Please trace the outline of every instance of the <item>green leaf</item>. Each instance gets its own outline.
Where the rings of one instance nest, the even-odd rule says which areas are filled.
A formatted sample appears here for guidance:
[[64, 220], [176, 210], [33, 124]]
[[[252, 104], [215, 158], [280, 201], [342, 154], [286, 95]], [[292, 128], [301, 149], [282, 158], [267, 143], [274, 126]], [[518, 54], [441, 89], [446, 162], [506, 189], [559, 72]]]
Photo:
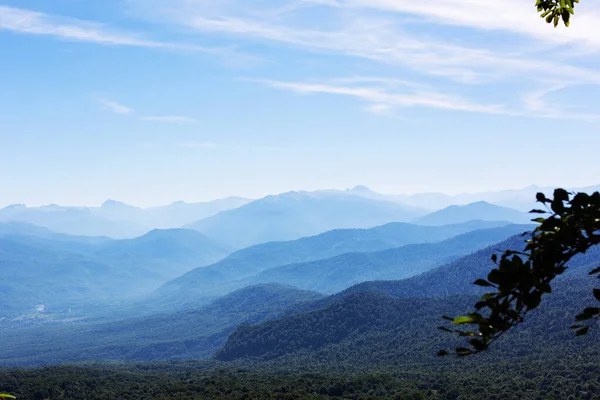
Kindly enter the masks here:
[[593, 289], [593, 293], [595, 298], [600, 301], [600, 289], [595, 288], [597, 289]]
[[453, 324], [458, 325], [474, 323], [475, 321], [475, 319], [473, 317], [469, 316], [459, 316], [453, 320]]
[[441, 357], [449, 355], [449, 352], [445, 350], [441, 350], [436, 353], [436, 355], [439, 357]]
[[483, 279], [477, 279], [474, 283], [474, 285], [476, 285], [484, 287], [493, 287], [493, 285], [487, 281]]

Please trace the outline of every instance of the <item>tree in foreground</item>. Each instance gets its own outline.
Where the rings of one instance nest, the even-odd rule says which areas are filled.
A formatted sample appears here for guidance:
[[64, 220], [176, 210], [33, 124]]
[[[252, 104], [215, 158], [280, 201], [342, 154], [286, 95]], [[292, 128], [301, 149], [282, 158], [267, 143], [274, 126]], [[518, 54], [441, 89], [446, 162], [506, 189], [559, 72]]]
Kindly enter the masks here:
[[541, 17], [545, 19], [547, 23], [552, 23], [556, 28], [561, 20], [563, 21], [564, 25], [568, 27], [570, 24], [571, 17], [574, 13], [574, 9], [575, 3], [579, 3], [579, 0], [537, 0], [536, 3], [537, 10], [540, 14]]
[[[540, 224], [532, 233], [523, 234], [529, 236], [524, 251], [507, 250], [498, 258], [496, 254], [491, 257], [497, 266], [489, 274], [486, 279], [478, 279], [474, 284], [491, 289], [475, 305], [475, 312], [455, 318], [445, 317], [457, 327], [453, 329], [445, 327], [439, 328], [467, 338], [469, 346], [456, 348], [455, 353], [459, 356], [467, 356], [484, 351], [496, 340], [515, 326], [523, 323], [526, 315], [540, 305], [543, 296], [551, 292], [551, 282], [567, 270], [569, 261], [575, 256], [585, 252], [592, 247], [600, 244], [600, 193], [570, 193], [563, 189], [556, 189], [552, 200], [541, 193], [537, 193], [537, 201], [545, 206], [546, 210], [531, 210], [536, 214], [551, 214], [547, 217], [540, 217], [532, 221]], [[585, 335], [600, 316], [600, 307], [588, 307], [575, 317], [577, 323], [572, 326], [578, 336]], [[590, 271], [590, 275], [600, 279], [600, 265]], [[593, 293], [596, 299], [600, 301], [600, 289], [594, 289]], [[475, 327], [475, 329], [465, 330], [460, 328], [467, 326]], [[440, 351], [438, 355], [447, 355], [448, 351]]]
[[[552, 200], [541, 193], [537, 193], [537, 201], [545, 206], [548, 210], [531, 210], [535, 214], [552, 214], [546, 218], [542, 217], [532, 220], [540, 224], [534, 231], [526, 242], [525, 251], [508, 250], [504, 252], [498, 261], [497, 255], [492, 255], [492, 260], [498, 267], [492, 270], [486, 279], [478, 279], [474, 284], [491, 289], [475, 305], [474, 313], [454, 318], [444, 317], [458, 328], [452, 329], [440, 326], [440, 329], [468, 338], [468, 346], [455, 348], [456, 356], [467, 356], [484, 351], [496, 340], [515, 326], [523, 323], [526, 315], [540, 305], [543, 295], [551, 292], [551, 282], [568, 269], [567, 263], [577, 254], [585, 253], [591, 247], [600, 244], [600, 192], [590, 195], [583, 193], [569, 193], [563, 189], [556, 189]], [[557, 27], [561, 20], [568, 28], [576, 4], [580, 0], [536, 0], [535, 6], [543, 19]], [[600, 307], [588, 307], [575, 317], [577, 324], [572, 326], [578, 336], [585, 335], [600, 317]], [[588, 273], [600, 279], [600, 265]], [[593, 293], [595, 298], [600, 301], [600, 289], [594, 289]], [[459, 327], [469, 326], [477, 328], [469, 330], [460, 329]], [[449, 351], [441, 350], [438, 355], [447, 355]]]

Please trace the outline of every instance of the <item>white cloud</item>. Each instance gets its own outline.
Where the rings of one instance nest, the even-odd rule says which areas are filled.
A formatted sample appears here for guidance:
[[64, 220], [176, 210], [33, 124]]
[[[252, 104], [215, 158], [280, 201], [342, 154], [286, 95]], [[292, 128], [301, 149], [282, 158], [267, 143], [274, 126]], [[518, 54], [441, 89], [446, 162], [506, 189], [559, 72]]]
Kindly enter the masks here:
[[135, 110], [131, 108], [113, 101], [108, 100], [104, 99], [100, 99], [98, 100], [103, 107], [105, 109], [116, 114], [131, 114], [135, 112]]
[[126, 32], [119, 32], [112, 30], [101, 24], [76, 19], [64, 18], [24, 9], [6, 6], [0, 6], [0, 29], [22, 34], [50, 36], [66, 40], [95, 43], [103, 45], [126, 46], [170, 49], [175, 50], [210, 52], [217, 52], [222, 50], [193, 45], [147, 40], [142, 38], [135, 34]]
[[[209, 13], [197, 13], [186, 9], [187, 13], [169, 13], [175, 15], [173, 23], [180, 24], [204, 34], [234, 35], [245, 39], [266, 40], [299, 47], [309, 50], [367, 59], [373, 61], [410, 68], [418, 73], [448, 78], [463, 83], [479, 83], [492, 82], [508, 78], [521, 79], [525, 73], [537, 80], [554, 81], [590, 82], [600, 83], [600, 73], [594, 70], [574, 66], [552, 57], [535, 57], [518, 53], [519, 45], [514, 46], [514, 50], [484, 48], [462, 44], [454, 44], [445, 37], [436, 38], [432, 35], [420, 38], [396, 19], [357, 14], [347, 17], [343, 21], [328, 29], [304, 26], [301, 22], [293, 24], [271, 18], [261, 19], [260, 11], [246, 17], [230, 16], [227, 12], [211, 17]], [[538, 25], [534, 9], [533, 20], [528, 25]], [[175, 9], [180, 1], [175, 0], [170, 7]], [[549, 28], [541, 20], [541, 29]], [[544, 32], [549, 35], [563, 31]], [[461, 4], [475, 2], [465, 0]], [[378, 3], [380, 7], [388, 4]]]
[[[178, 124], [190, 124], [197, 123], [197, 120], [189, 117], [174, 115], [163, 115], [161, 116], [138, 116], [139, 120], [146, 121], [163, 123]], [[114, 101], [103, 98], [99, 98], [98, 101], [104, 109], [116, 114], [136, 114], [136, 111], [132, 108], [119, 103]]]
[[600, 18], [600, 7], [597, 2], [589, 1], [576, 5], [576, 13], [570, 28], [557, 30], [540, 19], [532, 1], [516, 0], [490, 1], [456, 0], [432, 0], [424, 1], [402, 0], [340, 0], [335, 7], [364, 8], [372, 8], [386, 11], [417, 15], [437, 24], [462, 26], [475, 28], [481, 30], [499, 30], [516, 33], [535, 38], [541, 41], [562, 44], [570, 43], [579, 46], [600, 50], [600, 27], [597, 22]]
[[390, 105], [386, 104], [371, 104], [373, 105], [368, 105], [365, 109], [369, 112], [373, 114], [380, 115], [389, 115], [392, 108]]
[[392, 106], [401, 107], [417, 106], [450, 110], [477, 112], [496, 114], [511, 114], [500, 105], [488, 105], [473, 103], [458, 97], [432, 92], [414, 92], [410, 93], [392, 92], [380, 87], [370, 86], [357, 87], [355, 86], [346, 86], [331, 84], [275, 81], [269, 80], [258, 81], [274, 88], [283, 89], [305, 94], [314, 93], [323, 93], [348, 96], [358, 98], [368, 102], [372, 104], [376, 104], [375, 108], [382, 111], [384, 107], [392, 108]]
[[197, 123], [197, 120], [188, 117], [172, 115], [168, 115], [164, 116], [149, 116], [141, 117], [142, 120], [149, 121], [168, 123], [179, 124], [184, 124]]

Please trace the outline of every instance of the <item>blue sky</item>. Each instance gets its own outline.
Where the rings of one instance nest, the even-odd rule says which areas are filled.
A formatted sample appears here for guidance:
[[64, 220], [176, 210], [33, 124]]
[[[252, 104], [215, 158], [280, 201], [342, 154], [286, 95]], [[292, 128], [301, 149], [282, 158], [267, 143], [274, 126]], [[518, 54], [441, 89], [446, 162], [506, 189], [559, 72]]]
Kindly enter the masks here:
[[474, 2], [470, 0], [432, 0], [425, 2], [399, 0], [0, 0], [0, 206], [14, 203], [82, 205], [100, 203], [109, 197], [142, 206], [170, 203], [175, 200], [198, 201], [233, 195], [256, 197], [296, 189], [345, 188], [360, 184], [388, 193], [483, 191], [537, 185], [583, 186], [597, 184], [600, 173], [600, 57], [600, 6], [588, 0], [581, 3], [570, 28], [553, 29], [538, 18], [532, 1]]

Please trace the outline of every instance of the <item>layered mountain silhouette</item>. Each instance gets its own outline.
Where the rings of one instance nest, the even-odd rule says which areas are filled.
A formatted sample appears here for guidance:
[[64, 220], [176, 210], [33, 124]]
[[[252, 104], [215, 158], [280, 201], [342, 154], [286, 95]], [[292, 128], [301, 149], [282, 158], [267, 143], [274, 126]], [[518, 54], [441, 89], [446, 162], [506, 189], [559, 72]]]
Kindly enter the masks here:
[[498, 221], [508, 221], [514, 223], [528, 223], [532, 218], [530, 215], [510, 208], [494, 205], [483, 201], [461, 206], [454, 205], [426, 215], [414, 220], [414, 223], [422, 225], [430, 225], [437, 226], [451, 224], [455, 224], [473, 220]]
[[396, 203], [338, 192], [291, 192], [273, 196], [269, 196], [235, 209], [222, 212], [212, 217], [187, 225], [186, 228], [197, 230], [221, 242], [237, 248], [242, 248], [266, 242], [292, 240], [325, 232], [333, 229], [356, 228], [368, 228], [392, 222], [408, 222], [420, 214], [413, 209], [405, 207]]
[[193, 221], [211, 216], [228, 209], [235, 208], [248, 203], [249, 199], [233, 197], [204, 203], [191, 203], [177, 202], [168, 206], [154, 207], [144, 209], [113, 200], [108, 200], [98, 207], [66, 207], [55, 205], [51, 205], [39, 207], [27, 207], [23, 205], [13, 205], [0, 209], [0, 222], [21, 222], [44, 227], [56, 232], [74, 235], [99, 236], [107, 236], [115, 239], [136, 237], [156, 228], [178, 228]]
[[[493, 267], [490, 256], [506, 249], [522, 249], [524, 238], [519, 235], [418, 276], [406, 280], [362, 283], [336, 295], [290, 308], [283, 318], [254, 326], [244, 325], [236, 330], [217, 354], [218, 359], [228, 361], [243, 358], [268, 360], [300, 357], [308, 365], [324, 360], [328, 363], [363, 363], [372, 365], [391, 363], [400, 360], [426, 364], [434, 361], [436, 350], [465, 344], [452, 336], [442, 333], [436, 328], [443, 324], [441, 315], [460, 315], [472, 309], [474, 303], [484, 290], [472, 284], [475, 279], [485, 277]], [[569, 329], [578, 313], [596, 301], [592, 293], [595, 283], [586, 273], [600, 261], [600, 248], [596, 247], [589, 252], [572, 260], [569, 273], [557, 279], [552, 294], [546, 295], [541, 307], [530, 314], [525, 324], [512, 332], [493, 346], [497, 350], [489, 356], [514, 357], [535, 356], [550, 349], [567, 354], [572, 347], [585, 348], [596, 344], [600, 335], [597, 331], [581, 340]]]
[[150, 291], [166, 281], [199, 266], [212, 263], [229, 254], [228, 249], [213, 242], [198, 232], [190, 230], [156, 230], [136, 239], [114, 240], [103, 238], [84, 240], [80, 237], [52, 233], [43, 228], [11, 224], [10, 234], [7, 225], [1, 224], [0, 229], [0, 251], [0, 316], [34, 311], [37, 304], [44, 304], [47, 310], [57, 312], [71, 308], [80, 312], [96, 304], [130, 297]]
[[[380, 251], [413, 243], [428, 243], [440, 241], [471, 231], [509, 225], [505, 222], [470, 221], [466, 223], [439, 227], [427, 227], [404, 223], [392, 223], [369, 229], [338, 229], [314, 236], [286, 242], [272, 242], [253, 246], [233, 253], [219, 262], [209, 266], [195, 269], [163, 286], [156, 294], [158, 303], [183, 306], [181, 305], [197, 304], [215, 296], [221, 295], [248, 284], [257, 283], [251, 278], [270, 268], [291, 264], [328, 259], [345, 253], [368, 252]], [[351, 272], [342, 273], [348, 277]]]

